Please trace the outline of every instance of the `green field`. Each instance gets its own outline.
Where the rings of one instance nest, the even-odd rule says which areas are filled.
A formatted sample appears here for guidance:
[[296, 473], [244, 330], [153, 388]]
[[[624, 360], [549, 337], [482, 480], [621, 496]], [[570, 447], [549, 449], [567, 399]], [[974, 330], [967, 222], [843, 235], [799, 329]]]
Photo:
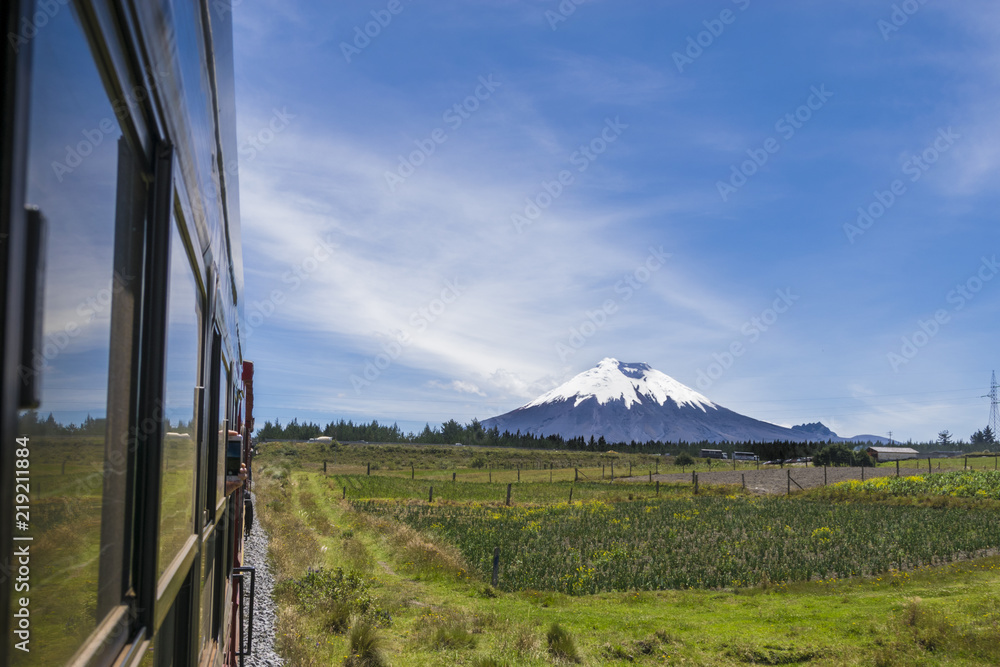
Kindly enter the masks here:
[[[1000, 477], [988, 471], [927, 476], [923, 483], [902, 476], [834, 485], [785, 498], [748, 496], [736, 489], [703, 487], [696, 498], [690, 484], [661, 485], [659, 497], [649, 483], [549, 482], [545, 465], [560, 456], [579, 466], [596, 467], [573, 452], [541, 452], [537, 467], [523, 464], [535, 453], [520, 451], [522, 481], [480, 479], [492, 469], [460, 466], [482, 452], [449, 452], [437, 466], [418, 446], [384, 452], [338, 446], [341, 461], [322, 463], [329, 450], [288, 456], [290, 445], [266, 446], [254, 465], [259, 516], [271, 535], [272, 561], [279, 581], [279, 645], [291, 665], [341, 664], [350, 653], [348, 633], [365, 621], [375, 627], [390, 665], [538, 665], [568, 662], [551, 652], [546, 636], [554, 622], [568, 632], [584, 664], [651, 664], [980, 665], [1000, 663], [1000, 559], [994, 557], [1000, 538], [990, 493]], [[501, 547], [498, 587], [490, 587], [493, 547]], [[511, 474], [501, 451], [495, 455], [493, 475]], [[919, 485], [925, 502], [903, 503], [916, 497], [904, 484]], [[628, 466], [630, 456], [617, 455], [616, 468]], [[507, 483], [512, 484], [512, 506], [505, 506]], [[901, 484], [899, 494], [891, 497], [884, 489]]]

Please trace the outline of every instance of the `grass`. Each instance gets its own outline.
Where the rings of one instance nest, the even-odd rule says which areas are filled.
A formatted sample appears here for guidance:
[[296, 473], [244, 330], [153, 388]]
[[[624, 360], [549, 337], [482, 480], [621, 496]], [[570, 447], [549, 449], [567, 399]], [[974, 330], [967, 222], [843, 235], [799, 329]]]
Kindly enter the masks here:
[[[439, 530], [420, 530], [389, 517], [360, 512], [341, 498], [343, 485], [321, 474], [321, 469], [300, 470], [283, 456], [264, 455], [257, 460], [255, 473], [258, 515], [271, 535], [271, 556], [278, 581], [299, 579], [311, 569], [354, 573], [366, 582], [373, 606], [385, 613], [377, 628], [386, 661], [395, 665], [552, 665], [547, 633], [556, 623], [573, 638], [580, 661], [594, 665], [678, 664], [695, 665], [805, 664], [816, 665], [1000, 665], [1000, 558], [991, 557], [849, 579], [781, 583], [766, 580], [753, 587], [723, 586], [708, 590], [636, 590], [573, 595], [534, 588], [505, 592], [490, 588], [489, 582]], [[349, 634], [330, 629], [326, 616], [283, 598], [279, 600], [279, 649], [290, 665], [338, 665], [351, 654]], [[440, 512], [460, 512], [474, 502], [502, 513], [502, 500], [474, 500], [477, 491], [470, 489], [434, 504]], [[649, 499], [620, 497], [595, 499], [607, 504], [644, 507]], [[534, 491], [515, 485], [515, 493], [548, 494], [547, 479]], [[427, 506], [422, 493], [402, 502], [407, 506]], [[531, 504], [515, 496], [515, 512]], [[546, 508], [559, 502], [538, 500], [532, 504]], [[663, 504], [679, 502], [680, 495], [661, 498]], [[372, 478], [388, 472], [381, 463]], [[618, 487], [606, 484], [609, 493], [620, 494]], [[403, 483], [392, 492], [410, 492]], [[406, 483], [409, 470], [395, 478]], [[357, 494], [352, 502], [367, 502]]]
[[30, 468], [30, 527], [27, 534], [31, 536], [30, 608], [32, 616], [32, 653], [12, 651], [14, 665], [45, 665], [65, 663], [96, 627], [104, 450], [104, 438], [89, 436], [32, 436], [31, 441]]

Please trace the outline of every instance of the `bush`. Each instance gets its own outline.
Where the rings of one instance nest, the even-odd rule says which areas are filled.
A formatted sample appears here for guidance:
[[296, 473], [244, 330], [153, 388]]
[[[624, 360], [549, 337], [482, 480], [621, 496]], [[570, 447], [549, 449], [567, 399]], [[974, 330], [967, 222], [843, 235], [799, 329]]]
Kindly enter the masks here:
[[686, 453], [680, 453], [675, 459], [674, 464], [681, 466], [690, 466], [695, 464], [695, 459], [690, 455]]
[[555, 658], [575, 663], [581, 662], [575, 643], [571, 635], [557, 623], [553, 623], [547, 633], [548, 652]]
[[852, 465], [864, 467], [874, 467], [875, 463], [867, 451], [861, 450], [853, 452], [853, 456]]
[[854, 452], [845, 445], [841, 443], [835, 444], [828, 444], [812, 457], [814, 466], [845, 466], [853, 464], [854, 456]]
[[325, 624], [331, 632], [342, 632], [346, 629], [351, 616], [363, 617], [373, 622], [386, 623], [390, 621], [388, 614], [379, 607], [376, 599], [371, 591], [371, 582], [355, 571], [345, 573], [342, 568], [332, 570], [320, 569], [309, 569], [306, 575], [298, 579], [279, 582], [275, 592], [281, 598], [293, 603], [301, 610], [307, 612], [320, 611], [326, 619]]
[[463, 625], [456, 624], [439, 627], [435, 633], [432, 640], [432, 646], [437, 649], [468, 649], [475, 648], [477, 641], [475, 636], [468, 631]]
[[344, 667], [386, 667], [387, 663], [383, 651], [383, 642], [374, 625], [366, 621], [358, 621], [351, 629], [349, 637], [350, 653], [343, 661]]

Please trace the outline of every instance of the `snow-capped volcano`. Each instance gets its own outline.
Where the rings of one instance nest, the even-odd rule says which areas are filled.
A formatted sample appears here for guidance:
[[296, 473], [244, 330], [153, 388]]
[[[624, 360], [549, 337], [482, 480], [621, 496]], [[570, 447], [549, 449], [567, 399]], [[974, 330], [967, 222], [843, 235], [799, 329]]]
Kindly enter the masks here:
[[483, 421], [483, 427], [544, 436], [558, 434], [565, 438], [603, 436], [607, 442], [643, 442], [653, 440], [668, 442], [728, 441], [819, 440], [824, 438], [761, 421], [736, 413], [713, 402], [703, 395], [644, 363], [626, 363], [607, 357], [597, 365], [518, 409]]
[[526, 404], [522, 409], [560, 401], [574, 400], [574, 408], [593, 396], [601, 406], [611, 401], [622, 400], [626, 408], [651, 401], [661, 406], [669, 400], [678, 406], [685, 405], [699, 408], [703, 411], [717, 406], [704, 396], [645, 363], [625, 363], [607, 357], [595, 367], [579, 374], [567, 382]]

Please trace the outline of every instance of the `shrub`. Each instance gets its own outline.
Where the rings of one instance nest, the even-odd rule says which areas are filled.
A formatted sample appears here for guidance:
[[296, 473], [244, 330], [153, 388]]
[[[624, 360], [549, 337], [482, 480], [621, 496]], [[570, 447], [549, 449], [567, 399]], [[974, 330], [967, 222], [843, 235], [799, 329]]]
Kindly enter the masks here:
[[331, 570], [321, 569], [309, 569], [306, 575], [298, 579], [281, 581], [276, 587], [276, 595], [293, 603], [302, 611], [309, 612], [316, 610], [323, 614], [326, 626], [333, 632], [342, 632], [346, 629], [351, 616], [359, 616], [373, 622], [384, 623], [390, 622], [390, 617], [385, 611], [379, 608], [377, 601], [371, 591], [371, 582], [355, 571], [346, 573], [340, 568]]
[[344, 667], [386, 667], [387, 663], [384, 655], [382, 639], [374, 625], [364, 620], [358, 620], [351, 629], [349, 637], [350, 654], [343, 661]]
[[549, 629], [546, 635], [549, 653], [555, 658], [575, 663], [581, 662], [575, 643], [569, 632], [564, 629], [557, 623], [553, 623]]
[[675, 459], [674, 464], [681, 466], [690, 466], [695, 464], [695, 459], [690, 455], [686, 453], [680, 453]]
[[854, 452], [848, 447], [840, 442], [836, 444], [828, 444], [812, 457], [814, 466], [841, 466], [852, 465], [854, 458]]
[[432, 642], [432, 646], [437, 649], [468, 649], [475, 648], [477, 641], [475, 636], [470, 633], [464, 625], [455, 624], [438, 627], [434, 635]]

